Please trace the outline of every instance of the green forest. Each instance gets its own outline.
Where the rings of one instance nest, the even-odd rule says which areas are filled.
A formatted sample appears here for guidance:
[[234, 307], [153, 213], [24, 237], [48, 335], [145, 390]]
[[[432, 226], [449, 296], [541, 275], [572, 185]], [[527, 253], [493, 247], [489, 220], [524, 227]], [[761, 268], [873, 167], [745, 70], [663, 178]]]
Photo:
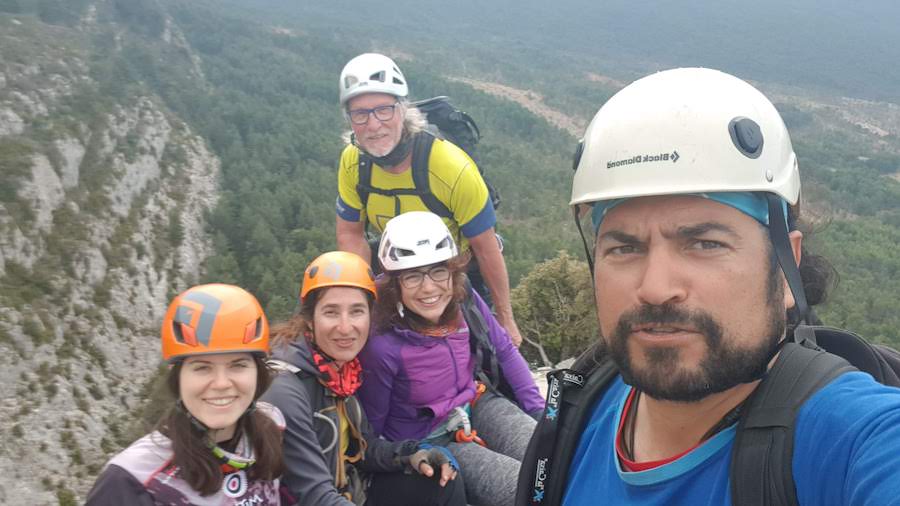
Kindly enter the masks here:
[[[873, 0], [860, 4], [799, 0], [795, 3], [715, 1], [637, 3], [625, 0], [494, 1], [396, 0], [387, 4], [346, 0], [0, 0], [0, 343], [6, 362], [0, 465], [8, 464], [9, 485], [0, 485], [0, 503], [24, 486], [65, 506], [77, 504], [111, 455], [150, 429], [168, 402], [159, 350], [157, 314], [178, 291], [197, 282], [224, 282], [242, 285], [258, 297], [271, 321], [284, 320], [296, 309], [303, 269], [315, 256], [335, 248], [336, 169], [347, 125], [338, 103], [338, 76], [346, 61], [363, 52], [381, 52], [394, 58], [409, 81], [412, 101], [444, 94], [476, 120], [481, 131], [480, 164], [503, 198], [497, 213], [518, 325], [527, 342], [520, 350], [533, 367], [551, 365], [578, 354], [598, 338], [592, 282], [569, 206], [573, 152], [583, 128], [607, 99], [631, 80], [664, 68], [691, 66], [717, 67], [750, 81], [771, 98], [787, 123], [800, 164], [805, 247], [833, 263], [837, 281], [817, 313], [827, 325], [849, 329], [872, 341], [900, 347], [900, 69], [899, 4], [891, 0]], [[131, 183], [136, 191], [118, 211], [114, 204]]]
[[[72, 107], [72, 114], [100, 114], [111, 101], [151, 93], [161, 98], [166, 108], [201, 133], [222, 163], [221, 200], [207, 218], [207, 229], [214, 239], [214, 253], [206, 262], [203, 280], [236, 283], [258, 295], [272, 321], [285, 318], [295, 309], [303, 267], [318, 254], [334, 248], [335, 169], [346, 125], [337, 102], [337, 78], [344, 62], [363, 51], [382, 51], [396, 58], [410, 82], [413, 100], [443, 94], [476, 119], [484, 136], [478, 151], [483, 167], [504, 198], [498, 213], [517, 310], [535, 338], [547, 334], [552, 362], [570, 354], [594, 335], [589, 297], [577, 291], [562, 301], [546, 301], [550, 288], [538, 286], [547, 272], [568, 273], [582, 281], [568, 285], [587, 290], [590, 284], [568, 206], [572, 153], [577, 139], [512, 101], [479, 91], [454, 79], [460, 76], [539, 92], [547, 105], [585, 123], [617, 87], [613, 83], [583, 79], [585, 73], [614, 74], [616, 54], [584, 56], [572, 49], [544, 52], [513, 34], [479, 32], [477, 24], [463, 24], [465, 40], [452, 40], [453, 30], [428, 32], [420, 25], [436, 8], [411, 14], [398, 29], [385, 28], [396, 8], [375, 20], [339, 14], [322, 2], [216, 2], [209, 0], [112, 0], [85, 49], [97, 90], [84, 90]], [[804, 199], [814, 221], [810, 247], [832, 259], [841, 280], [819, 315], [832, 326], [846, 326], [871, 339], [899, 344], [900, 258], [900, 184], [894, 178], [900, 170], [900, 141], [894, 136], [880, 140], [849, 124], [836, 129], [834, 116], [782, 99], [775, 99], [792, 133], [804, 180]], [[37, 21], [62, 27], [76, 27], [90, 3], [86, 0], [0, 0], [0, 12], [33, 16]], [[565, 321], [541, 322], [535, 308], [580, 306]], [[161, 42], [172, 26], [183, 34], [187, 47]], [[542, 362], [534, 349], [526, 349], [529, 359]], [[15, 274], [21, 287], [30, 273]]]

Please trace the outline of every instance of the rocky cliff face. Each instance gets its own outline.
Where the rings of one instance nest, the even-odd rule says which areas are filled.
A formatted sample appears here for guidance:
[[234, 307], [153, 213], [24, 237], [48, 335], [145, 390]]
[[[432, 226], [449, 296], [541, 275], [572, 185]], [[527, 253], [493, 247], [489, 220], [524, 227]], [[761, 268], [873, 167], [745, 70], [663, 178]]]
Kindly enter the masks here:
[[97, 93], [75, 30], [67, 31], [38, 23], [33, 19], [0, 14], [0, 225], [0, 420], [0, 466], [6, 479], [0, 482], [0, 504], [48, 504], [80, 502], [110, 452], [126, 442], [141, 390], [159, 366], [158, 323], [170, 296], [197, 281], [201, 263], [212, 247], [204, 231], [204, 213], [215, 204], [219, 163], [196, 134], [170, 113], [151, 94], [133, 93], [127, 101], [105, 100], [102, 107], [85, 108], [86, 94]]

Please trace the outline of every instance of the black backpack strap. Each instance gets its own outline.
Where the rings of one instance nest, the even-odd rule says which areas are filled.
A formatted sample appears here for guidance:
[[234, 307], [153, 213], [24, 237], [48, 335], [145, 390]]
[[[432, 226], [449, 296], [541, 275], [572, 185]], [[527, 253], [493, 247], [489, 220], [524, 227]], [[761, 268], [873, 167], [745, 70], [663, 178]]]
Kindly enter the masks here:
[[[500, 373], [496, 358], [496, 351], [490, 339], [488, 326], [483, 314], [478, 309], [475, 303], [473, 295], [474, 289], [466, 276], [465, 283], [466, 296], [462, 303], [462, 313], [469, 329], [470, 348], [475, 358], [475, 373], [477, 378], [495, 389], [500, 378]], [[487, 368], [485, 360], [490, 361]]]
[[515, 506], [559, 505], [562, 501], [572, 457], [597, 400], [602, 396], [611, 380], [616, 376], [617, 370], [611, 360], [597, 354], [598, 347], [594, 346], [581, 356], [570, 369], [554, 370], [547, 374], [549, 384], [546, 407], [531, 438], [521, 465], [517, 486]]
[[470, 348], [474, 358], [475, 370], [475, 378], [483, 383], [491, 390], [506, 397], [515, 403], [519, 403], [512, 388], [506, 380], [496, 354], [496, 350], [490, 338], [489, 328], [486, 319], [475, 303], [473, 294], [474, 288], [466, 276], [465, 281], [466, 296], [462, 303], [462, 313], [469, 329]]
[[792, 471], [792, 460], [796, 414], [810, 396], [839, 375], [855, 369], [844, 359], [821, 350], [790, 342], [783, 347], [775, 364], [748, 400], [740, 419], [735, 437], [730, 473], [732, 504], [736, 506], [779, 506], [798, 505]]
[[413, 146], [412, 159], [412, 174], [414, 185], [420, 198], [429, 210], [433, 213], [443, 218], [452, 218], [452, 213], [448, 207], [442, 202], [430, 191], [429, 162], [429, 158], [431, 150], [435, 137], [427, 133], [416, 136]]
[[861, 371], [871, 374], [877, 382], [890, 386], [900, 386], [900, 353], [896, 350], [887, 346], [870, 343], [858, 335], [849, 331], [823, 326], [810, 326], [800, 325], [794, 330], [795, 340], [801, 344], [805, 341], [815, 343], [821, 348], [830, 353], [840, 356]]
[[372, 167], [373, 161], [371, 157], [360, 151], [358, 169], [359, 176], [356, 189], [361, 201], [363, 211], [366, 207], [370, 193], [393, 197], [395, 205], [394, 216], [401, 214], [400, 201], [398, 197], [402, 195], [408, 195], [420, 198], [429, 211], [444, 218], [452, 218], [452, 213], [446, 205], [442, 202], [431, 192], [428, 167], [430, 153], [435, 137], [427, 132], [422, 132], [413, 139], [412, 166], [413, 188], [384, 189], [372, 186]]
[[372, 178], [372, 159], [360, 150], [359, 152], [358, 171], [358, 181], [356, 189], [361, 201], [361, 212], [365, 212], [369, 196], [372, 190], [371, 182]]

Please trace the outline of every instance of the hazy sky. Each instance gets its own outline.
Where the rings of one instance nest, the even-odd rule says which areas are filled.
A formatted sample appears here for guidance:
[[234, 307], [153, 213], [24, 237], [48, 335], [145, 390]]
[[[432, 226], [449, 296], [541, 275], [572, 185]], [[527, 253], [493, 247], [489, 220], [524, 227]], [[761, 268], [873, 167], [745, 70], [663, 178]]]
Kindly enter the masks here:
[[[787, 2], [775, 0], [654, 0], [488, 0], [393, 0], [389, 2], [363, 2], [356, 0], [253, 0], [262, 13], [281, 19], [332, 26], [338, 30], [362, 27], [374, 39], [390, 42], [392, 38], [457, 39], [500, 51], [516, 48], [581, 54], [614, 63], [624, 74], [641, 73], [648, 69], [692, 65], [712, 66], [754, 79], [830, 89], [842, 94], [900, 101], [900, 0], [794, 0]], [[251, 0], [232, 0], [247, 6]], [[357, 34], [347, 43], [358, 43]]]

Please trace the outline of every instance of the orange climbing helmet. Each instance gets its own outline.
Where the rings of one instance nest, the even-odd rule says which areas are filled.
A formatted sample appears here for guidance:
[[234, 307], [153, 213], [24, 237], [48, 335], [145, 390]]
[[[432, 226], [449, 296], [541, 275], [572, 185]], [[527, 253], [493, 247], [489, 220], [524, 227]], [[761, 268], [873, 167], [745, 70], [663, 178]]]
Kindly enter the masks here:
[[319, 288], [334, 286], [346, 286], [359, 288], [371, 293], [373, 297], [377, 297], [373, 272], [368, 264], [359, 256], [353, 253], [341, 251], [332, 251], [321, 255], [311, 262], [305, 271], [303, 283], [300, 294], [301, 301], [305, 300], [307, 295], [312, 291]]
[[269, 326], [263, 310], [256, 298], [245, 290], [236, 286], [224, 284], [209, 284], [191, 287], [173, 299], [164, 317], [161, 332], [163, 359], [170, 363], [190, 355], [246, 352], [265, 355], [269, 352]]

